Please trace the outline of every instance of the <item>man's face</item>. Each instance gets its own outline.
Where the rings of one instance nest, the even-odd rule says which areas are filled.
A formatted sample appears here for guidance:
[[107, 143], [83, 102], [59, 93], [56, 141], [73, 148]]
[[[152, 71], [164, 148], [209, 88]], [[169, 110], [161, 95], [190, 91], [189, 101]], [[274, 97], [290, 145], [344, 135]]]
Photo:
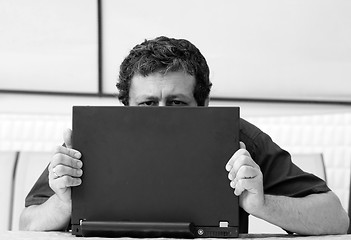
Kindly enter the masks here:
[[136, 75], [132, 78], [129, 93], [129, 105], [132, 106], [198, 106], [193, 94], [195, 83], [195, 78], [188, 74], [181, 71], [178, 72], [170, 72], [166, 74], [156, 73], [151, 74], [145, 77], [140, 75]]

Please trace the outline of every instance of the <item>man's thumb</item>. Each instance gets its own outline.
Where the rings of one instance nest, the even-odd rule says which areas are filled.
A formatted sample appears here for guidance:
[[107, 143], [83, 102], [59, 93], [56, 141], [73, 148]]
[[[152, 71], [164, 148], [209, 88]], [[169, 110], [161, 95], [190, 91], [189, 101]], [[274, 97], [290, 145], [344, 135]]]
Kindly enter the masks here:
[[64, 142], [67, 148], [72, 148], [72, 130], [70, 129], [66, 129], [64, 132], [63, 136]]

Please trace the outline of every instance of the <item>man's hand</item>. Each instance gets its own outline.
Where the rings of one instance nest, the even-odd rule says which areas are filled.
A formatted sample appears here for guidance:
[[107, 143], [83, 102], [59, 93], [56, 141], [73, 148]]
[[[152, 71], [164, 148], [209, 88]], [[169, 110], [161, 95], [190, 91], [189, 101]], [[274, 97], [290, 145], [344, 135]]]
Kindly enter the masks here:
[[349, 219], [338, 198], [334, 193], [330, 191], [326, 193], [312, 194], [305, 197], [297, 198], [269, 195], [264, 195], [263, 186], [263, 175], [258, 165], [254, 162], [246, 148], [244, 143], [240, 142], [240, 148], [227, 163], [226, 168], [228, 172], [228, 177], [231, 181], [230, 186], [235, 189], [233, 193], [239, 197], [239, 205], [248, 213], [272, 223], [282, 228], [295, 233], [306, 235], [339, 234], [346, 234], [349, 224]]
[[263, 207], [264, 203], [263, 180], [263, 176], [261, 171], [258, 165], [254, 162], [246, 148], [245, 144], [242, 142], [240, 142], [240, 148], [231, 158], [226, 165], [226, 169], [229, 173], [228, 172], [228, 177], [230, 181], [230, 185], [234, 190], [235, 195], [239, 196], [239, 203], [242, 208], [248, 213], [253, 214], [261, 208]]
[[83, 173], [81, 168], [82, 166], [82, 161], [78, 160], [81, 158], [81, 153], [76, 150], [72, 149], [72, 142], [71, 138], [72, 136], [72, 131], [68, 128], [64, 133], [64, 140], [66, 147], [62, 146], [58, 146], [55, 151], [51, 162], [48, 167], [49, 173], [49, 184], [52, 189], [59, 198], [61, 200], [66, 203], [70, 204], [71, 198], [71, 187], [77, 186], [81, 184], [81, 177]]
[[55, 194], [42, 204], [38, 205], [32, 205], [24, 209], [20, 218], [20, 230], [34, 230], [38, 231], [53, 230], [65, 230], [71, 218], [72, 207], [71, 194], [71, 187], [80, 185], [81, 183], [82, 169], [81, 171], [82, 163], [80, 160], [81, 154], [76, 150], [72, 149], [72, 143], [71, 139], [72, 133], [69, 128], [64, 134], [64, 140], [66, 147], [62, 146], [58, 146], [55, 151], [51, 162], [48, 167], [49, 175], [49, 184]]

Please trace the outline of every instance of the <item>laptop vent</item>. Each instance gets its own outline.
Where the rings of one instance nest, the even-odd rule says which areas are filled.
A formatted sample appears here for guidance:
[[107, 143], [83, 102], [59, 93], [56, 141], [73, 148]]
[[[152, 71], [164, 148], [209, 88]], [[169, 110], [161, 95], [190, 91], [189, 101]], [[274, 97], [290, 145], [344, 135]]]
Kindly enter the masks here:
[[219, 231], [207, 231], [207, 235], [210, 237], [229, 237], [231, 235], [230, 232], [231, 231], [221, 231], [217, 230]]

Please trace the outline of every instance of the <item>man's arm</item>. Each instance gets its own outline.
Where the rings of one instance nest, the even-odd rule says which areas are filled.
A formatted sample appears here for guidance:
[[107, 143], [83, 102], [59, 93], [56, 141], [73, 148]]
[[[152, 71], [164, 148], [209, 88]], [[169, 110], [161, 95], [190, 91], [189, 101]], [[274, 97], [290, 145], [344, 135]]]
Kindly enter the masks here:
[[69, 130], [64, 133], [64, 139], [66, 147], [62, 146], [58, 146], [48, 167], [49, 176], [48, 177], [49, 186], [55, 193], [47, 201], [42, 204], [29, 206], [24, 209], [20, 217], [20, 230], [35, 230], [39, 231], [50, 230], [64, 230], [67, 226], [71, 216], [71, 187], [77, 186], [81, 184], [81, 177], [83, 173], [81, 169], [83, 163], [79, 160], [82, 155], [76, 150], [72, 149], [71, 138], [71, 130]]
[[299, 198], [286, 197], [282, 196], [265, 195], [263, 188], [263, 176], [259, 166], [255, 163], [246, 149], [245, 144], [240, 143], [241, 148], [233, 156], [228, 162], [226, 168], [229, 173], [228, 177], [231, 181], [230, 186], [235, 189], [233, 193], [239, 197], [240, 206], [248, 213], [272, 223], [289, 231], [305, 235], [336, 234], [342, 234], [347, 232], [349, 223], [348, 217], [339, 200], [335, 194], [331, 192], [316, 194], [312, 194], [305, 197]]
[[71, 202], [64, 202], [54, 193], [47, 201], [40, 205], [33, 205], [25, 208], [22, 213], [20, 219], [20, 230], [38, 231], [57, 230], [64, 230], [68, 226], [71, 215]]
[[349, 219], [338, 198], [333, 192], [330, 191], [326, 193], [313, 194], [300, 198], [296, 198], [280, 196], [264, 195], [264, 203], [262, 207], [251, 213], [256, 217], [261, 218], [286, 230], [303, 235], [343, 234], [346, 234], [349, 226]]

